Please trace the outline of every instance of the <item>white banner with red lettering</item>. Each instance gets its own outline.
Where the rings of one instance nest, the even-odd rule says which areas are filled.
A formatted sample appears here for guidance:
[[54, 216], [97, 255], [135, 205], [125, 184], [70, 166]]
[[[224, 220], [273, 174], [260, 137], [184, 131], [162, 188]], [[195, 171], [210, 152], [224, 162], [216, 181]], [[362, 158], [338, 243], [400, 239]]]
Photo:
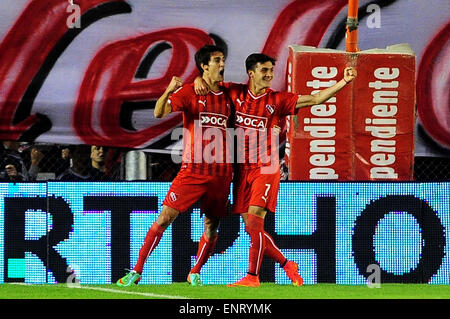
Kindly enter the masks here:
[[[245, 58], [252, 52], [263, 52], [277, 58], [274, 89], [284, 90], [288, 46], [292, 44], [345, 49], [344, 27], [347, 13], [347, 0], [248, 0], [244, 1], [226, 0], [72, 0], [1, 0], [0, 6], [0, 139], [58, 143], [104, 145], [123, 147], [154, 147], [156, 142], [168, 137], [173, 128], [181, 124], [181, 114], [173, 114], [163, 120], [154, 120], [152, 107], [174, 74], [189, 83], [197, 74], [192, 53], [204, 44], [213, 43], [226, 46], [228, 53], [225, 77], [227, 81], [243, 82], [247, 80], [244, 64]], [[380, 48], [399, 43], [408, 43], [416, 54], [418, 124], [416, 130], [416, 154], [443, 154], [450, 148], [449, 70], [450, 42], [450, 3], [446, 0], [374, 0], [368, 1], [360, 0], [359, 46], [361, 50]]]

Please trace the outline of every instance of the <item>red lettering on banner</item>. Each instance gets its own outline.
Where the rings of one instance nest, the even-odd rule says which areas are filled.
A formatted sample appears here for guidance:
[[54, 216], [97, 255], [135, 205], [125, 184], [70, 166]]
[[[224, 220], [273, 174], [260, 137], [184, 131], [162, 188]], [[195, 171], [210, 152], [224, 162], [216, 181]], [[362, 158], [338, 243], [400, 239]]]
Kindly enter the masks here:
[[[33, 114], [23, 114], [19, 119], [15, 118], [19, 104], [30, 84], [48, 56], [58, 42], [68, 29], [66, 22], [67, 16], [66, 10], [69, 3], [65, 0], [58, 0], [46, 1], [37, 0], [31, 1], [0, 44], [0, 115], [0, 140], [17, 140], [25, 132], [38, 122], [39, 118]], [[99, 0], [82, 0], [78, 2], [82, 14], [96, 6], [111, 1]], [[125, 0], [115, 0], [115, 2], [122, 2]]]
[[[160, 31], [113, 43], [102, 49], [95, 57], [85, 75], [74, 110], [73, 119], [74, 130], [85, 143], [127, 147], [136, 147], [144, 144], [178, 124], [182, 116], [174, 116], [148, 128], [136, 132], [123, 129], [120, 124], [120, 114], [123, 102], [131, 101], [154, 100], [163, 92], [173, 74], [182, 75], [186, 82], [194, 80], [195, 72], [189, 72], [187, 66], [192, 64], [193, 60], [187, 52], [213, 41], [206, 33], [197, 29], [179, 28]], [[40, 114], [32, 114], [31, 109], [34, 97], [39, 92], [40, 86], [35, 84], [38, 77], [44, 81], [53, 64], [48, 65], [48, 57], [54, 55], [61, 39], [67, 35], [67, 8], [70, 3], [66, 0], [31, 0], [0, 44], [0, 140], [16, 140], [24, 137], [24, 133], [34, 131], [38, 124], [42, 124]], [[291, 43], [318, 46], [331, 23], [347, 4], [347, 0], [326, 1], [308, 0], [296, 0], [287, 5], [278, 16], [268, 36], [262, 51], [284, 62], [284, 49]], [[425, 51], [419, 69], [417, 84], [418, 113], [425, 129], [437, 142], [446, 147], [450, 147], [450, 129], [446, 121], [449, 117], [448, 90], [444, 90], [438, 84], [439, 79], [448, 80], [448, 68], [441, 68], [437, 61], [448, 61], [448, 44], [450, 37], [450, 24], [447, 24], [432, 40]], [[172, 44], [172, 57], [166, 73], [160, 79], [134, 80], [135, 70], [149, 46], [162, 41]], [[82, 15], [94, 8], [110, 3], [127, 4], [126, 0], [77, 0]], [[338, 149], [331, 139], [315, 141], [314, 150]], [[373, 141], [374, 149], [391, 149], [393, 141]], [[377, 91], [380, 85], [395, 85], [377, 81], [372, 84]], [[318, 118], [311, 118], [309, 126], [318, 125]], [[299, 20], [302, 24], [302, 28], [298, 33], [294, 28]], [[334, 123], [320, 123], [331, 127]], [[379, 157], [374, 157], [374, 161], [379, 162]], [[373, 127], [378, 119], [373, 119]], [[386, 161], [391, 161], [388, 155]]]
[[[122, 105], [125, 101], [148, 100], [157, 99], [164, 91], [174, 74], [183, 78], [185, 82], [192, 82], [199, 73], [195, 69], [186, 75], [188, 65], [193, 65], [194, 61], [189, 53], [189, 46], [197, 50], [204, 45], [213, 43], [209, 35], [199, 29], [185, 28], [176, 28], [156, 32], [110, 44], [103, 48], [94, 58], [85, 74], [74, 111], [73, 126], [76, 132], [86, 144], [125, 147], [138, 147], [171, 128], [181, 121], [181, 115], [171, 118], [156, 125], [134, 132], [123, 129], [120, 125], [120, 113]], [[161, 78], [136, 81], [134, 75], [149, 46], [162, 41], [172, 44], [172, 54], [169, 66], [165, 74]], [[94, 126], [94, 113], [100, 115], [97, 123], [98, 131]]]
[[[450, 22], [435, 36], [426, 49], [422, 56], [422, 60], [419, 67], [417, 79], [417, 100], [418, 114], [422, 124], [431, 137], [447, 148], [450, 148], [450, 94], [448, 89], [449, 85], [449, 68], [444, 65], [441, 67], [439, 61], [450, 61], [450, 55], [449, 45], [450, 41]], [[437, 79], [443, 83], [442, 87], [432, 83]]]
[[[339, 13], [348, 4], [347, 0], [326, 1], [308, 0], [298, 0], [292, 2], [283, 9], [277, 18], [268, 36], [262, 51], [264, 53], [275, 58], [280, 61], [288, 60], [286, 48], [293, 43], [318, 47], [328, 28]], [[276, 88], [277, 84], [281, 86], [277, 89], [284, 89], [284, 82], [282, 82], [285, 77], [285, 66], [281, 65], [276, 70], [276, 77], [274, 77], [279, 79], [273, 82], [273, 87]], [[315, 18], [301, 24], [301, 30], [293, 29], [295, 22], [310, 14], [316, 14]], [[286, 134], [280, 134], [280, 144], [286, 139]], [[286, 132], [286, 122], [282, 123], [282, 132]], [[291, 32], [292, 36], [288, 36]], [[305, 92], [297, 92], [301, 94]]]
[[322, 9], [308, 27], [298, 31], [306, 39], [300, 44], [314, 46], [318, 46], [327, 29], [339, 12], [348, 4], [347, 0], [324, 1], [310, 0], [297, 0], [285, 7], [278, 17], [266, 41], [262, 52], [270, 56], [277, 57], [281, 50], [286, 50], [287, 45], [299, 42], [285, 43], [286, 37], [295, 21], [312, 12]]

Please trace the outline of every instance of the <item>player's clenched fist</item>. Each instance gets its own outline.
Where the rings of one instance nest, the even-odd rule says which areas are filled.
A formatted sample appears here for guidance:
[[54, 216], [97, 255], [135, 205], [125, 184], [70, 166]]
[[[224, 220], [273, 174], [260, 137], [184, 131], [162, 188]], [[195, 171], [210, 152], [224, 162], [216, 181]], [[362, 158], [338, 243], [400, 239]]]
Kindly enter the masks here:
[[344, 70], [344, 78], [345, 82], [349, 83], [349, 82], [353, 81], [356, 77], [357, 76], [357, 72], [355, 68], [351, 67], [346, 67]]
[[171, 93], [175, 91], [182, 86], [183, 83], [181, 78], [174, 76], [173, 76], [170, 83], [169, 84], [168, 88], [167, 86], [167, 91], [171, 92]]

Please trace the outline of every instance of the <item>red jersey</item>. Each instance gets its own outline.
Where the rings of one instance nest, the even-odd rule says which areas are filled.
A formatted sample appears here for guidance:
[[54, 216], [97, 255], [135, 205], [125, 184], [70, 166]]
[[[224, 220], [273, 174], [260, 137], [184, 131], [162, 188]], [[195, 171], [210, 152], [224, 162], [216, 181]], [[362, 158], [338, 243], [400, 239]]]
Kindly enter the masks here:
[[183, 86], [172, 94], [168, 101], [172, 107], [172, 112], [180, 111], [183, 112], [183, 145], [182, 168], [190, 172], [201, 175], [211, 175], [228, 176], [232, 174], [232, 155], [229, 149], [232, 145], [232, 140], [227, 138], [229, 123], [229, 119], [231, 112], [231, 101], [227, 95], [222, 91], [209, 93], [205, 96], [199, 96], [195, 94], [194, 88], [194, 84], [188, 84]]
[[269, 88], [263, 94], [256, 96], [250, 91], [248, 85], [232, 83], [223, 83], [226, 92], [231, 98], [236, 110], [235, 127], [235, 131], [238, 141], [236, 153], [238, 157], [237, 162], [242, 163], [244, 168], [252, 168], [272, 165], [274, 160], [279, 164], [278, 151], [278, 147], [274, 148], [273, 153], [271, 150], [273, 142], [278, 141], [278, 134], [272, 134], [272, 129], [274, 125], [282, 127], [286, 116], [294, 114], [298, 95], [292, 93], [275, 91]]

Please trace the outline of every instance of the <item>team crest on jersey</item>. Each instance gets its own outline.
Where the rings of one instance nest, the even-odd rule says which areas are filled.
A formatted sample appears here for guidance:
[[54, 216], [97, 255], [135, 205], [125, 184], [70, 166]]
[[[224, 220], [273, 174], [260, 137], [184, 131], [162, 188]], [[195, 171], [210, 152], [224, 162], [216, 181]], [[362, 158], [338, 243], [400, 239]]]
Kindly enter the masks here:
[[173, 193], [175, 192], [170, 192], [169, 197], [171, 202], [175, 202], [177, 199], [177, 194]]
[[248, 129], [252, 129], [260, 131], [264, 131], [266, 128], [268, 119], [265, 117], [261, 117], [247, 114], [239, 112], [236, 112], [236, 126]]
[[267, 111], [271, 114], [275, 113], [274, 112], [274, 106], [272, 106], [268, 104], [266, 106]]
[[227, 123], [228, 117], [222, 114], [213, 113], [209, 112], [201, 112], [199, 113], [200, 121], [200, 126], [203, 127], [211, 127], [215, 128], [226, 129], [227, 127]]

